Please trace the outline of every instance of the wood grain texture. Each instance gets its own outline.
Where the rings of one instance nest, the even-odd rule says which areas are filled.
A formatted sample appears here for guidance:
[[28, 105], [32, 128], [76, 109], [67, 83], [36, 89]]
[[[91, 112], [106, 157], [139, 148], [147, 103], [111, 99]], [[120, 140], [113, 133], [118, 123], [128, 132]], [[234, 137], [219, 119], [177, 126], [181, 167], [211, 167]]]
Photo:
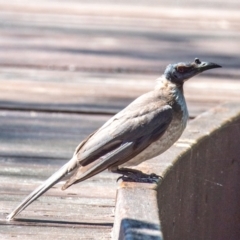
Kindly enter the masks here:
[[207, 72], [185, 84], [185, 93], [192, 118], [223, 101], [239, 101], [240, 58], [239, 53], [240, 27], [239, 0], [224, 1], [220, 0], [208, 1], [162, 1], [152, 0], [146, 1], [124, 0], [117, 3], [109, 0], [71, 1], [60, 1], [0, 0], [0, 161], [0, 239], [11, 239], [16, 236], [25, 239], [76, 239], [110, 239], [116, 186], [116, 176], [105, 172], [64, 192], [60, 191], [58, 186], [52, 189], [20, 215], [21, 221], [6, 224], [4, 217], [27, 194], [70, 158], [74, 149], [82, 139], [100, 126], [113, 114], [117, 112], [138, 96], [152, 89], [158, 76], [162, 74], [167, 64], [182, 61], [192, 61], [195, 57], [223, 65], [224, 69]]
[[[83, 239], [93, 238], [96, 235], [107, 237], [110, 233], [113, 221], [113, 212], [115, 201], [116, 175], [105, 172], [94, 177], [80, 185], [74, 186], [69, 190], [62, 192], [59, 185], [55, 186], [42, 197], [34, 203], [19, 216], [19, 221], [11, 222], [6, 225], [5, 218], [8, 213], [27, 195], [43, 181], [67, 161], [71, 156], [78, 142], [103, 123], [108, 118], [104, 116], [94, 116], [67, 114], [51, 114], [28, 112], [16, 112], [0, 111], [0, 140], [1, 144], [0, 149], [0, 161], [1, 165], [0, 174], [0, 233], [3, 239], [16, 235], [24, 238], [32, 236], [36, 230], [36, 240], [44, 235], [48, 235], [50, 239], [61, 234], [61, 228], [66, 234], [64, 240], [77, 234], [83, 235]], [[40, 231], [37, 229], [44, 229], [44, 233]], [[77, 240], [77, 235], [73, 238]], [[75, 229], [73, 233], [72, 228]]]
[[[190, 103], [190, 113], [193, 117], [222, 101], [236, 99], [235, 87], [236, 81], [240, 76], [240, 72], [238, 68], [240, 61], [238, 50], [240, 37], [239, 30], [239, 4], [236, 0], [225, 3], [221, 1], [208, 2], [184, 1], [175, 5], [175, 1], [165, 2], [154, 1], [138, 3], [134, 1], [117, 3], [110, 1], [91, 2], [77, 1], [50, 1], [33, 2], [26, 0], [24, 1], [0, 1], [1, 10], [0, 19], [0, 65], [1, 69], [0, 78], [1, 87], [0, 106], [3, 110], [7, 108], [79, 112], [89, 112], [114, 114], [124, 107], [136, 97], [145, 92], [151, 90], [155, 79], [162, 74], [166, 65], [172, 62], [185, 61], [191, 61], [196, 57], [223, 65], [224, 69], [204, 73], [205, 81], [201, 82], [200, 94], [195, 94], [198, 84], [196, 79], [185, 89]], [[224, 94], [218, 94], [219, 99], [214, 88], [223, 84], [217, 80], [224, 80], [224, 85], [230, 85], [231, 89], [227, 88]], [[212, 96], [206, 103], [205, 95]], [[213, 87], [209, 87], [209, 81]]]
[[0, 65], [7, 66], [55, 69], [91, 71], [112, 71], [149, 73], [150, 72], [161, 73], [165, 66], [171, 62], [180, 61], [191, 61], [194, 57], [204, 58], [210, 61], [225, 63], [225, 68], [233, 68], [239, 60], [239, 54], [235, 50], [239, 45], [240, 29], [238, 10], [239, 4], [235, 1], [224, 4], [220, 1], [209, 4], [198, 4], [187, 1], [182, 5], [174, 6], [174, 3], [169, 4], [153, 1], [151, 5], [145, 1], [138, 3], [134, 1], [130, 3], [124, 2], [118, 4], [108, 1], [98, 3], [94, 1], [87, 3], [83, 1], [68, 1], [34, 2], [29, 1], [14, 1], [6, 2], [2, 0], [0, 4], [2, 11], [0, 17], [1, 28], [0, 57]]
[[[114, 73], [110, 74], [102, 73], [91, 74], [79, 72], [53, 71], [21, 69], [9, 68], [2, 68], [0, 75], [0, 89], [1, 93], [0, 100], [0, 108], [4, 109], [53, 112], [80, 113], [96, 113], [113, 115], [128, 105], [133, 100], [142, 94], [152, 90], [156, 82], [157, 75], [153, 74], [146, 75], [132, 74], [118, 74]], [[240, 82], [235, 79], [228, 79], [226, 76], [221, 79], [215, 76], [207, 76], [204, 74], [189, 80], [185, 85], [185, 94], [189, 109], [190, 115], [192, 118], [222, 102], [240, 100], [239, 90], [240, 88]], [[222, 68], [219, 72], [223, 72]]]

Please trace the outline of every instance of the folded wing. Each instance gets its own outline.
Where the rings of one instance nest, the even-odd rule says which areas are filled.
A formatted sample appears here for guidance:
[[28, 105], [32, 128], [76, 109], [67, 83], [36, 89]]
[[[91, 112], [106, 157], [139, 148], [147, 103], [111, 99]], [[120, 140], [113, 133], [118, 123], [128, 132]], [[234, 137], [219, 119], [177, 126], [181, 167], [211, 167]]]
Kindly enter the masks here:
[[110, 167], [120, 165], [134, 157], [155, 141], [159, 139], [164, 133], [172, 120], [172, 110], [171, 106], [161, 104], [161, 101], [150, 103], [142, 106], [140, 112], [138, 108], [134, 108], [134, 104], [130, 105], [130, 109], [125, 109], [107, 122], [104, 126], [88, 138], [86, 142], [80, 144], [75, 153], [77, 156], [79, 168], [76, 171], [74, 175], [70, 177], [70, 178], [63, 187], [64, 190], [73, 184], [84, 180]]

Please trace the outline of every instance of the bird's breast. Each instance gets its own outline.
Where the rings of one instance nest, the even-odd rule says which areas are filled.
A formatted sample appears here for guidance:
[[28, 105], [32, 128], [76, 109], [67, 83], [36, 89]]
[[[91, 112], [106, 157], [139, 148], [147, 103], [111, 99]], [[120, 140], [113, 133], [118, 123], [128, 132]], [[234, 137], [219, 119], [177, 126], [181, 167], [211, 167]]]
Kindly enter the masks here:
[[188, 112], [185, 100], [183, 95], [181, 95], [176, 98], [172, 107], [173, 109], [173, 117], [172, 121], [169, 126], [165, 132], [158, 140], [154, 142], [145, 149], [140, 153], [129, 161], [118, 167], [133, 166], [137, 165], [142, 162], [157, 156], [162, 153], [164, 152], [174, 144], [179, 138], [183, 132], [186, 126], [188, 118]]

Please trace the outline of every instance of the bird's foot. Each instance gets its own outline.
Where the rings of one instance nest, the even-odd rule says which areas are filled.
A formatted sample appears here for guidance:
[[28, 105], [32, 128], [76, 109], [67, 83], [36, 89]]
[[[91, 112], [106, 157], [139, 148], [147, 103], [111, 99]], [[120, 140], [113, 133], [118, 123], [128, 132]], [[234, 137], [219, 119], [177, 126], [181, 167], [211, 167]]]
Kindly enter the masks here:
[[146, 174], [138, 170], [134, 169], [122, 168], [123, 169], [119, 169], [116, 171], [115, 172], [122, 174], [117, 180], [118, 182], [121, 178], [122, 181], [127, 182], [132, 182], [149, 183], [157, 183], [160, 179], [161, 181], [162, 177], [153, 173], [151, 174]]

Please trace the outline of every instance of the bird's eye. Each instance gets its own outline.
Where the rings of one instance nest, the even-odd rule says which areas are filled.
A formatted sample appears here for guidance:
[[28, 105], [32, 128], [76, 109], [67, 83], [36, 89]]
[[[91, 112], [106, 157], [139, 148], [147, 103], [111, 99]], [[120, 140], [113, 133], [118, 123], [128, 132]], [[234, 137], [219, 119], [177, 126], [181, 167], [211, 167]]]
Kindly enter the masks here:
[[177, 70], [179, 73], [184, 73], [187, 69], [187, 68], [183, 66], [179, 66], [178, 65]]

